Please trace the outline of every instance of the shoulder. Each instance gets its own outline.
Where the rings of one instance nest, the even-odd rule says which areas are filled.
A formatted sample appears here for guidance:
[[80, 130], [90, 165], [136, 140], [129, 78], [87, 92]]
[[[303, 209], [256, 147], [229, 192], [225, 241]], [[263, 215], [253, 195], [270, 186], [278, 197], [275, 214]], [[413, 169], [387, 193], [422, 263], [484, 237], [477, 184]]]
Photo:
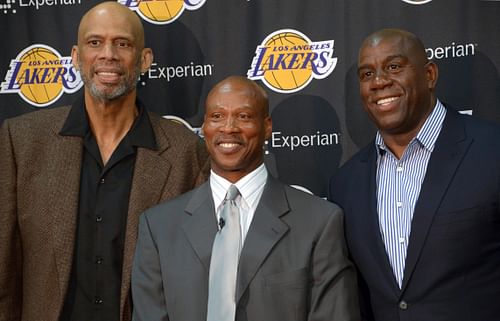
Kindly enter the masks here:
[[500, 155], [500, 125], [474, 116], [466, 115], [461, 114], [453, 110], [448, 110], [440, 137], [436, 143], [436, 148], [440, 148], [444, 145], [447, 145], [456, 141], [458, 142], [464, 139], [472, 142], [470, 151], [476, 153], [480, 153], [484, 156], [489, 155]]
[[458, 117], [460, 117], [464, 122], [467, 134], [478, 136], [482, 136], [490, 140], [494, 140], [498, 141], [500, 137], [500, 125], [495, 123], [472, 116], [459, 114]]
[[7, 119], [4, 122], [9, 128], [14, 129], [20, 128], [26, 130], [35, 129], [39, 129], [43, 130], [45, 129], [54, 127], [56, 125], [61, 127], [67, 117], [70, 110], [72, 106], [62, 106], [54, 108], [47, 109], [37, 110], [30, 112], [24, 114], [13, 118]]
[[[179, 217], [184, 216], [189, 203], [195, 198], [199, 198], [201, 193], [205, 190], [210, 189], [206, 186], [209, 182], [205, 182], [205, 183], [189, 191], [178, 196], [158, 204], [152, 207], [145, 211], [143, 215], [144, 215], [147, 221], [155, 223], [167, 221], [174, 221], [179, 219]], [[208, 192], [206, 195], [204, 196], [209, 197]]]
[[20, 145], [32, 145], [49, 140], [56, 136], [62, 128], [72, 106], [64, 106], [53, 108], [34, 111], [12, 118], [7, 119], [2, 123], [1, 130], [2, 136], [6, 136], [8, 135], [13, 144]]
[[359, 184], [365, 184], [372, 178], [370, 175], [372, 166], [374, 166], [377, 158], [375, 144], [373, 141], [364, 147], [343, 164], [330, 178], [328, 188], [328, 200], [335, 202], [342, 207], [345, 197], [349, 198], [351, 194], [356, 194], [359, 190]]
[[357, 172], [359, 167], [363, 163], [370, 162], [370, 160], [376, 160], [376, 153], [375, 144], [372, 140], [368, 145], [365, 146], [357, 152], [342, 165], [333, 176], [331, 180], [334, 181], [334, 180], [347, 179]]
[[326, 218], [333, 214], [337, 215], [341, 213], [341, 209], [337, 205], [317, 196], [308, 193], [278, 181], [280, 186], [281, 185], [283, 189], [291, 211], [294, 212], [298, 212], [302, 214], [307, 213], [308, 220], [314, 217], [322, 217]]

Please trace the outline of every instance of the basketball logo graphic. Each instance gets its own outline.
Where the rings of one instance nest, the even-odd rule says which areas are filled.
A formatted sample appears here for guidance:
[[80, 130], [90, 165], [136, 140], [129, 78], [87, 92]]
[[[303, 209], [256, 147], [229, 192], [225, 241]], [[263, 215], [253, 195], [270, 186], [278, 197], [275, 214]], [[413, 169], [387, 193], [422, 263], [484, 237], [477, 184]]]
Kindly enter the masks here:
[[425, 4], [432, 1], [433, 0], [402, 0], [402, 1], [410, 4], [419, 5]]
[[201, 132], [201, 128], [199, 127], [193, 127], [185, 120], [184, 119], [174, 115], [164, 115], [163, 118], [164, 118], [177, 123], [183, 125], [196, 134], [202, 138], [203, 138], [203, 136]]
[[[269, 70], [264, 76], [264, 78], [268, 84], [275, 88], [285, 91], [304, 86], [306, 84], [311, 80], [312, 69], [307, 65], [304, 69], [281, 69]], [[275, 35], [265, 43], [265, 47], [278, 48], [284, 48], [284, 46], [290, 46], [294, 48], [299, 48], [304, 45], [308, 44], [308, 40], [297, 34], [290, 32], [286, 32]], [[269, 65], [272, 61], [273, 57], [273, 52], [267, 52], [263, 59], [263, 65]], [[310, 50], [303, 50], [307, 54], [311, 52]], [[292, 50], [296, 52], [301, 51], [300, 50]]]
[[149, 22], [155, 24], [167, 24], [174, 21], [183, 13], [184, 9], [195, 10], [199, 8], [204, 4], [206, 0], [118, 0], [118, 2], [128, 7], [132, 10], [137, 12], [140, 17]]
[[265, 38], [261, 45], [257, 47], [252, 63], [251, 68], [248, 70], [247, 77], [254, 80], [262, 80], [265, 85], [276, 92], [285, 93], [289, 93], [298, 91], [304, 88], [314, 79], [322, 79], [328, 76], [334, 69], [337, 62], [337, 58], [333, 58], [334, 44], [333, 40], [314, 42], [297, 30], [289, 29], [284, 29], [273, 32]]
[[71, 61], [71, 57], [63, 57], [54, 49], [48, 46], [40, 44], [36, 44], [24, 49], [16, 58], [11, 61], [9, 69], [5, 77], [5, 81], [0, 84], [0, 93], [18, 93], [25, 101], [34, 106], [39, 107], [44, 107], [49, 105], [56, 101], [61, 97], [63, 93], [73, 93], [80, 89], [83, 84], [79, 74], [74, 68]]

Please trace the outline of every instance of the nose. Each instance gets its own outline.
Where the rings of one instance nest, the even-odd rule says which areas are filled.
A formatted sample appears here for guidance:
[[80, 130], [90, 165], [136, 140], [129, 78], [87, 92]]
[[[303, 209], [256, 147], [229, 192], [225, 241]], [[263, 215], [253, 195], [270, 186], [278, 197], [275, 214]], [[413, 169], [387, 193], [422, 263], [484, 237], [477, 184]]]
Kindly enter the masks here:
[[116, 49], [114, 45], [110, 43], [107, 43], [103, 45], [101, 50], [100, 52], [100, 56], [101, 58], [111, 60], [116, 58]]
[[379, 69], [375, 71], [375, 74], [372, 82], [371, 83], [371, 87], [374, 89], [378, 89], [383, 88], [392, 84], [392, 81], [384, 69]]
[[225, 121], [220, 128], [221, 131], [226, 132], [234, 132], [239, 130], [238, 122], [237, 117], [232, 116], [228, 116]]

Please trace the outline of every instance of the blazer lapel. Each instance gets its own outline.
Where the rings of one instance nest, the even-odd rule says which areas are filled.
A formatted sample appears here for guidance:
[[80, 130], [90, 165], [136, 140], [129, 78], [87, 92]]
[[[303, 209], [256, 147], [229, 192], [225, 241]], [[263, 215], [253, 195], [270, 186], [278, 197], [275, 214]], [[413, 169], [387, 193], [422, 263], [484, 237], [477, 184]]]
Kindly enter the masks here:
[[53, 140], [53, 144], [48, 145], [52, 150], [47, 152], [54, 157], [48, 165], [48, 179], [47, 188], [51, 191], [47, 201], [50, 205], [51, 211], [53, 214], [52, 234], [54, 241], [54, 253], [57, 271], [59, 278], [60, 301], [61, 307], [65, 297], [71, 271], [73, 257], [76, 228], [76, 224], [79, 200], [80, 181], [82, 154], [82, 139], [79, 137], [58, 135], [66, 119], [68, 113], [61, 113], [61, 118], [54, 120], [52, 125], [53, 137], [48, 138]]
[[217, 232], [217, 222], [215, 213], [214, 202], [212, 197], [212, 193], [209, 182], [206, 182], [196, 189], [191, 199], [185, 208], [186, 213], [192, 216], [182, 227], [183, 230], [188, 240], [191, 244], [196, 254], [205, 268], [208, 274], [210, 263], [212, 247], [215, 236]]
[[356, 174], [359, 179], [354, 181], [366, 181], [366, 178], [369, 178], [368, 184], [359, 184], [359, 199], [368, 201], [360, 201], [358, 211], [360, 220], [353, 223], [357, 225], [356, 229], [361, 229], [360, 237], [368, 244], [372, 244], [368, 248], [374, 247], [372, 252], [370, 249], [366, 254], [372, 257], [374, 263], [370, 265], [379, 271], [377, 278], [383, 278], [385, 281], [379, 283], [389, 286], [392, 293], [398, 293], [399, 287], [394, 276], [393, 270], [390, 264], [380, 230], [377, 206], [377, 187], [376, 182], [377, 160], [377, 152], [374, 141], [371, 146], [366, 151], [361, 160], [359, 169]]
[[[55, 241], [54, 245], [55, 249], [55, 257], [59, 278], [59, 286], [61, 293], [61, 297], [64, 299], [70, 275], [73, 257], [76, 229], [76, 224], [79, 200], [80, 180], [82, 149], [81, 138], [77, 137], [61, 137], [56, 145], [58, 145], [57, 150], [54, 150], [54, 154], [64, 155], [64, 157], [57, 157], [51, 165], [52, 168], [51, 173], [57, 173], [59, 183], [54, 182], [55, 189], [53, 197], [50, 198], [52, 203], [51, 207], [54, 209], [53, 234]], [[60, 187], [61, 186], [70, 187], [66, 189]]]
[[236, 302], [238, 302], [247, 288], [259, 268], [274, 246], [285, 234], [289, 228], [285, 223], [281, 221], [280, 217], [288, 212], [289, 208], [284, 189], [282, 184], [269, 175], [261, 199], [256, 210], [243, 246], [240, 258], [237, 284], [236, 291]]
[[146, 209], [158, 203], [165, 188], [171, 167], [170, 162], [161, 155], [169, 146], [169, 142], [161, 128], [151, 121], [154, 130], [157, 144], [157, 150], [152, 150], [145, 148], [138, 148], [131, 189], [125, 235], [122, 275], [121, 302], [121, 315], [123, 315], [124, 305], [129, 293], [131, 272], [137, 236], [137, 229], [139, 217]]
[[408, 283], [416, 265], [435, 214], [458, 167], [473, 140], [466, 137], [465, 131], [463, 123], [454, 111], [448, 109], [441, 133], [436, 143], [435, 148], [430, 159], [425, 177], [415, 209], [413, 219], [405, 266], [404, 277], [402, 287], [402, 294]]

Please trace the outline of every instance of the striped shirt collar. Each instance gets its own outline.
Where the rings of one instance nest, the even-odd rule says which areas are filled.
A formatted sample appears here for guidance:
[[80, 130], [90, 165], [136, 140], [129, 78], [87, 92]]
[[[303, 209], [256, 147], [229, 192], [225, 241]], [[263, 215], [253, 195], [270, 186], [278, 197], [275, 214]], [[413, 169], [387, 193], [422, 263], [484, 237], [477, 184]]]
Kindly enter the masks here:
[[[435, 143], [439, 135], [446, 113], [446, 109], [438, 99], [435, 106], [435, 107], [429, 116], [424, 123], [422, 127], [416, 136], [412, 141], [417, 140], [423, 147], [432, 152], [435, 146]], [[388, 149], [383, 140], [383, 137], [378, 130], [375, 139], [375, 144], [379, 151], [387, 151]]]

